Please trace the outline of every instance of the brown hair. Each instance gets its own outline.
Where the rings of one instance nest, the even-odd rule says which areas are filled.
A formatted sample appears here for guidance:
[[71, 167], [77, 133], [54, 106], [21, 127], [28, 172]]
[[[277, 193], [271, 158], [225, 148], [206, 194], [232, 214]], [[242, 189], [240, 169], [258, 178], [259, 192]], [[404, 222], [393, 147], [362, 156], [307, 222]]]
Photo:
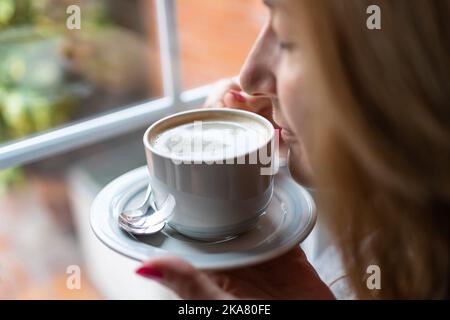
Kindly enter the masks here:
[[[397, 0], [393, 1], [339, 0], [305, 0], [300, 7], [308, 27], [313, 53], [310, 57], [311, 78], [317, 99], [313, 116], [315, 136], [312, 160], [321, 192], [319, 202], [340, 246], [351, 283], [360, 298], [449, 298], [449, 280], [450, 151], [450, 23], [450, 2], [445, 0]], [[381, 8], [381, 30], [369, 30], [366, 26], [366, 8], [374, 3]], [[367, 267], [374, 264], [381, 268], [381, 290], [369, 290], [366, 285]]]

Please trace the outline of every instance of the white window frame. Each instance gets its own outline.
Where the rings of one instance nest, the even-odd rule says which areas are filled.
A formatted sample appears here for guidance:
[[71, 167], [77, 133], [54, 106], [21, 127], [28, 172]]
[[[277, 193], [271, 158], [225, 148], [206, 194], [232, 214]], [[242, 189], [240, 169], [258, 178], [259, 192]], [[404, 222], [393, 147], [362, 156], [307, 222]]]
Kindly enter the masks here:
[[144, 127], [168, 114], [198, 106], [203, 102], [210, 89], [209, 85], [186, 91], [182, 91], [181, 76], [181, 67], [177, 21], [176, 0], [156, 0], [158, 33], [161, 51], [161, 63], [164, 92], [164, 97], [107, 114], [98, 116], [43, 133], [32, 136], [0, 146], [0, 169], [17, 166], [40, 160], [61, 153], [121, 135]]

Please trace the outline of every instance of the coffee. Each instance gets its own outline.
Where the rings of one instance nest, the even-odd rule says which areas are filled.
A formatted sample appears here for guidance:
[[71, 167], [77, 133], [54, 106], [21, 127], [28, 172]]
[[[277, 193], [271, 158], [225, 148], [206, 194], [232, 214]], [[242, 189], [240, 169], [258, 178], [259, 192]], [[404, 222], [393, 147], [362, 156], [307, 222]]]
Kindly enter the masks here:
[[163, 131], [154, 138], [152, 145], [156, 151], [164, 155], [190, 161], [207, 161], [234, 158], [247, 154], [247, 153], [257, 149], [266, 142], [269, 136], [268, 130], [258, 122], [244, 117], [236, 117], [232, 118], [222, 118], [198, 120], [182, 123]]
[[246, 111], [227, 109], [200, 109], [175, 114], [158, 121], [148, 128], [143, 138], [149, 171], [149, 181], [157, 215], [170, 213], [166, 221], [170, 227], [182, 234], [192, 238], [207, 240], [224, 239], [235, 236], [253, 227], [270, 202], [273, 192], [273, 171], [271, 166], [274, 154], [275, 130], [269, 121], [258, 115]]

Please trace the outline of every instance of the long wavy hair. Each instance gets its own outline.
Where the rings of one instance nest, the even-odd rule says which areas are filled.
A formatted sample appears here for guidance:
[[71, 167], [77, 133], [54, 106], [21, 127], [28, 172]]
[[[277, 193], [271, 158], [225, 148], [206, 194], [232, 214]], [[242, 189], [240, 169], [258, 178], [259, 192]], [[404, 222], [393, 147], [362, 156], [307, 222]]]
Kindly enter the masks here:
[[[343, 258], [351, 284], [360, 298], [449, 298], [450, 245], [449, 232], [450, 198], [450, 22], [450, 0], [388, 0], [384, 1], [364, 0], [299, 0], [302, 24], [308, 24], [310, 49], [309, 61], [311, 89], [315, 99], [312, 120], [314, 124], [314, 147], [312, 158], [319, 189], [319, 203], [342, 251]], [[377, 4], [381, 10], [381, 30], [370, 30], [366, 27], [367, 7]], [[370, 290], [367, 286], [367, 268], [371, 265], [379, 266], [381, 273], [381, 290]]]

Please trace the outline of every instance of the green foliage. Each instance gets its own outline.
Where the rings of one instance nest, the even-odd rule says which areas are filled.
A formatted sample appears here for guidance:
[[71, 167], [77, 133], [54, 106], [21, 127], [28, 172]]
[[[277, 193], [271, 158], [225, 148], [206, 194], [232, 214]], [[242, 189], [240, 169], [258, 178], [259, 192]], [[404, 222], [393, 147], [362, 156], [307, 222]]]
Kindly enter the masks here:
[[2, 131], [0, 134], [0, 142], [24, 136], [39, 131], [45, 130], [67, 121], [73, 113], [78, 103], [78, 99], [74, 96], [63, 87], [58, 93], [50, 92], [46, 94], [40, 90], [27, 89], [3, 91], [1, 101], [1, 117]]
[[[65, 59], [61, 54], [65, 38], [68, 34], [65, 28], [66, 8], [72, 2], [64, 0], [0, 0], [0, 144], [15, 139], [37, 132], [44, 131], [71, 120], [80, 104], [80, 98], [74, 82], [67, 78], [66, 71]], [[88, 32], [92, 29], [100, 28], [108, 23], [107, 15], [104, 6], [104, 0], [83, 1], [83, 32]], [[17, 168], [0, 171], [0, 194], [5, 191], [8, 186], [22, 180], [24, 174], [22, 170]]]
[[[7, 28], [12, 25], [16, 26], [21, 25], [28, 24], [33, 22], [36, 16], [36, 12], [33, 8], [32, 1], [28, 0], [0, 0], [0, 31]], [[39, 0], [34, 2], [39, 2]]]
[[25, 182], [24, 171], [20, 168], [9, 168], [4, 170], [0, 170], [0, 197], [4, 195], [12, 185], [19, 185]]

